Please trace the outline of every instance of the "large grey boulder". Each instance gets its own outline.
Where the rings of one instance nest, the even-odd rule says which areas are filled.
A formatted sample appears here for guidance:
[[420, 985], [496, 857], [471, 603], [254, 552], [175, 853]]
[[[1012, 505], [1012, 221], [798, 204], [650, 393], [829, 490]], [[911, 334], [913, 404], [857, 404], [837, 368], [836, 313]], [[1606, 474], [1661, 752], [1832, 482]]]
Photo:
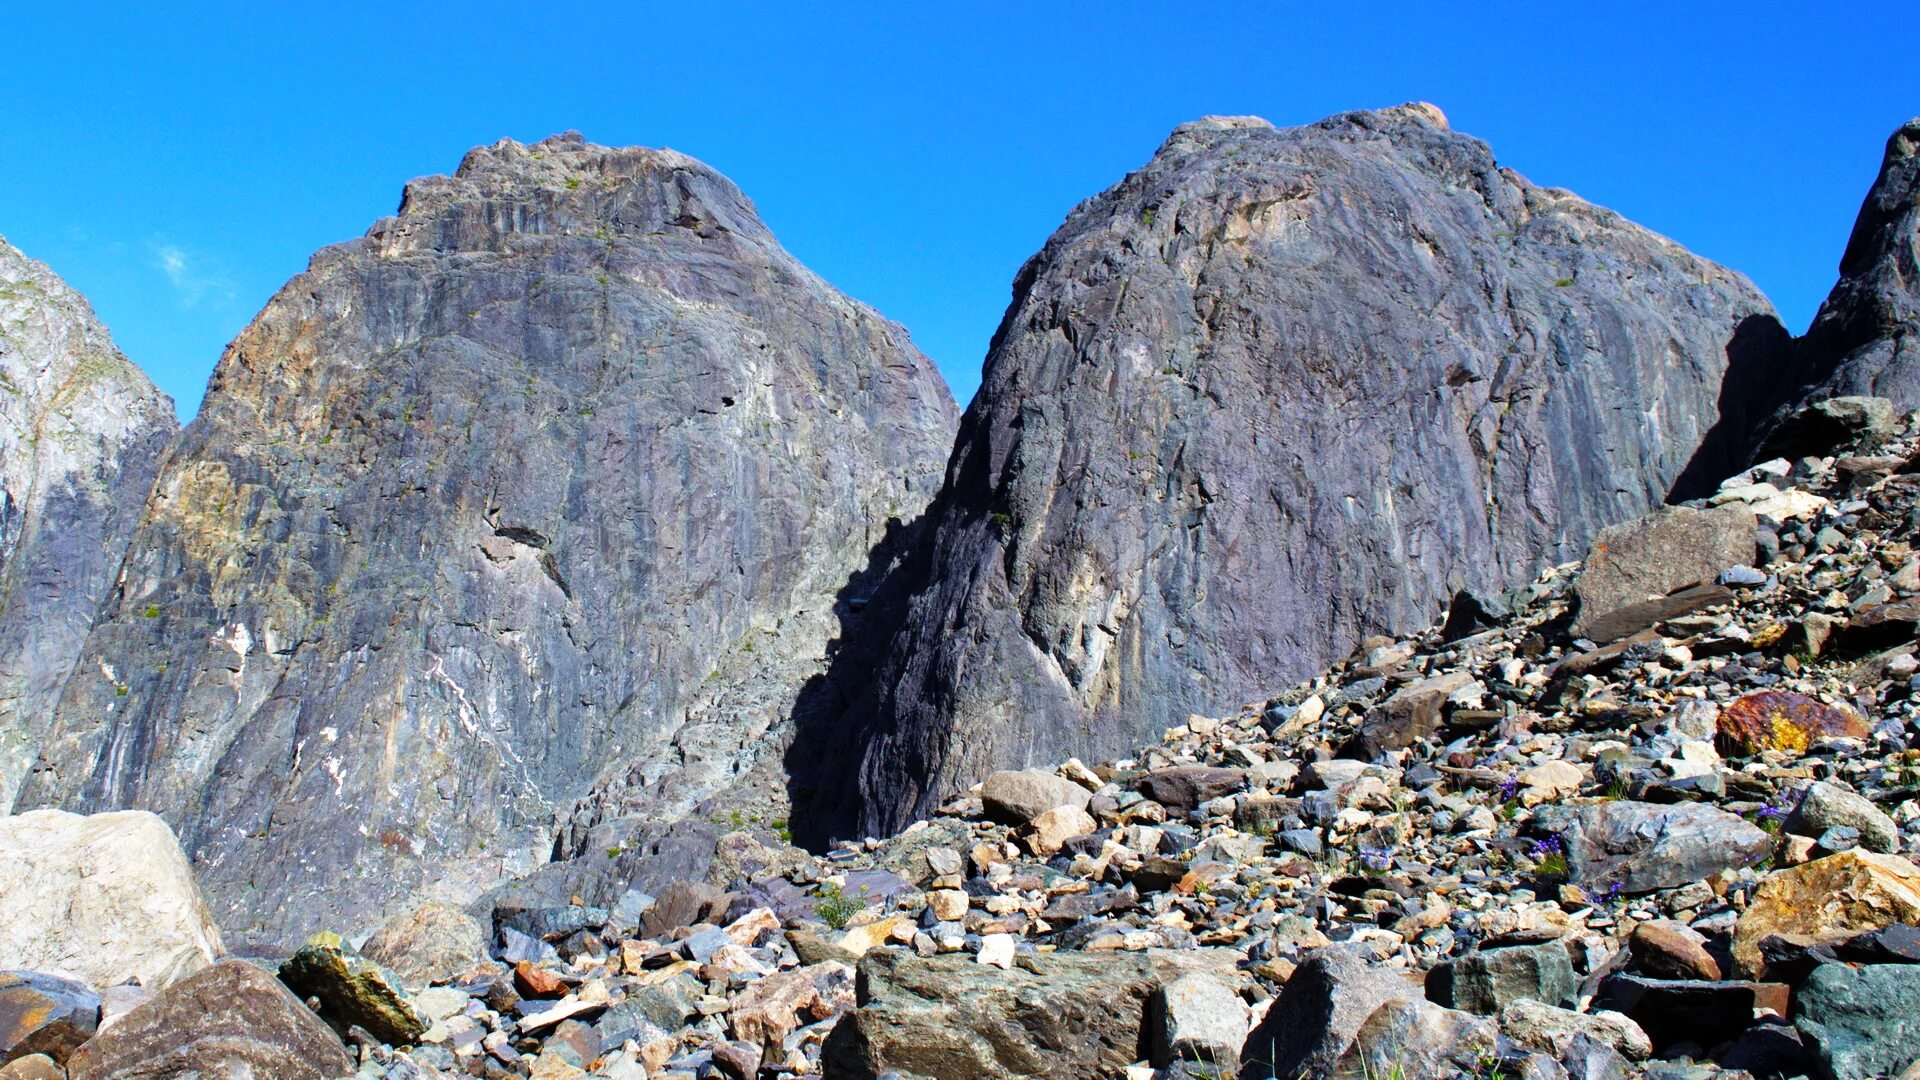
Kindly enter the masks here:
[[1150, 1047], [1149, 1002], [1155, 992], [1189, 974], [1205, 974], [1230, 987], [1235, 985], [1234, 954], [1226, 950], [1132, 953], [1057, 953], [1017, 958], [1009, 970], [981, 965], [964, 956], [921, 958], [901, 951], [882, 949], [867, 953], [858, 966], [858, 1007], [839, 1021], [822, 1050], [824, 1075], [867, 1080], [890, 1074], [905, 1080], [939, 1080], [982, 1076], [1085, 1080], [1114, 1076]]
[[98, 606], [109, 593], [165, 450], [180, 428], [172, 401], [119, 351], [85, 299], [50, 270], [0, 239], [0, 814], [8, 810], [35, 759], [61, 688], [73, 670]]
[[1332, 948], [1316, 954], [1297, 969], [1242, 1049], [1241, 1080], [1264, 1080], [1280, 1076], [1322, 1080], [1358, 1076], [1402, 1076], [1412, 1080], [1466, 1075], [1496, 1053], [1500, 1033], [1495, 1021], [1429, 1002], [1400, 972], [1369, 966], [1366, 961]]
[[1795, 809], [1785, 823], [1789, 832], [1817, 838], [1833, 827], [1849, 827], [1859, 831], [1862, 848], [1882, 854], [1894, 854], [1899, 850], [1900, 832], [1894, 821], [1870, 800], [1840, 785], [1825, 781], [1814, 781], [1806, 787]]
[[1496, 1015], [1513, 1003], [1529, 1000], [1555, 1006], [1572, 1005], [1579, 989], [1579, 977], [1575, 972], [1566, 946], [1557, 940], [1548, 942], [1477, 950], [1428, 971], [1427, 996], [1441, 1005], [1483, 1015]]
[[243, 942], [288, 948], [315, 925], [367, 930], [416, 893], [463, 897], [555, 858], [633, 850], [714, 793], [780, 794], [780, 724], [860, 597], [876, 547], [916, 516], [938, 482], [956, 410], [936, 371], [899, 327], [839, 293], [784, 251], [733, 183], [676, 151], [595, 147], [569, 134], [527, 146], [508, 140], [470, 152], [456, 174], [411, 182], [399, 210], [360, 238], [319, 252], [232, 343], [215, 371], [202, 412], [164, 468], [115, 590], [88, 641], [22, 805], [152, 808], [178, 827], [222, 919]]
[[1410, 105], [1283, 129], [1254, 118], [1211, 118], [1179, 127], [1145, 166], [1079, 207], [1021, 272], [928, 522], [927, 541], [879, 591], [867, 616], [875, 642], [846, 652], [817, 694], [823, 743], [864, 747], [817, 789], [841, 800], [824, 832], [858, 836], [897, 828], [991, 770], [1047, 761], [1116, 758], [1191, 714], [1219, 717], [1348, 653], [1365, 634], [1423, 629], [1462, 588], [1486, 596], [1580, 553], [1599, 528], [1660, 506], [1713, 424], [1730, 355], [1760, 366], [1784, 337], [1767, 302], [1748, 282], [1609, 212], [1501, 168], [1485, 144], [1452, 130], [1432, 106]]
[[1663, 596], [1683, 586], [1710, 580], [1727, 568], [1751, 565], [1755, 558], [1756, 515], [1743, 504], [1730, 504], [1705, 510], [1682, 506], [1663, 508], [1629, 522], [1604, 528], [1591, 544], [1575, 588], [1580, 610], [1571, 630], [1577, 635], [1589, 634], [1599, 619], [1624, 607]]
[[1861, 207], [1839, 264], [1839, 278], [1804, 337], [1795, 343], [1814, 386], [1802, 399], [1815, 402], [1838, 395], [1870, 395], [1888, 399], [1900, 414], [1920, 409], [1920, 118], [1914, 118], [1895, 131], [1888, 140], [1878, 174]]
[[192, 869], [166, 823], [150, 813], [131, 811], [85, 816], [47, 810], [0, 818], [0, 969], [32, 970], [74, 979], [93, 987], [109, 987], [132, 979], [156, 989], [207, 966], [223, 953], [222, 937], [199, 891]]
[[1562, 835], [1573, 881], [1597, 895], [1616, 885], [1630, 895], [1697, 882], [1717, 872], [1758, 863], [1770, 852], [1776, 838], [1750, 822], [1715, 807], [1698, 803], [1658, 804], [1622, 800], [1600, 802], [1573, 809], [1550, 807], [1541, 816], [1542, 823]]

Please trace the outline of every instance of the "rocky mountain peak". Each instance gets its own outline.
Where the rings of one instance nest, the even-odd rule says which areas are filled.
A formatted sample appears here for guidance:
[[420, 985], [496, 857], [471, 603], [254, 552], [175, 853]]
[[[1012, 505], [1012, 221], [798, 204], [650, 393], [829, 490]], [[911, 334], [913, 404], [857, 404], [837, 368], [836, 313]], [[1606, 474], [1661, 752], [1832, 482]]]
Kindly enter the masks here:
[[638, 147], [612, 148], [589, 143], [577, 132], [567, 132], [530, 145], [507, 139], [469, 151], [453, 175], [421, 178], [407, 184], [397, 216], [377, 222], [368, 233], [390, 254], [416, 249], [482, 250], [500, 247], [512, 236], [564, 234], [602, 242], [647, 237], [675, 229], [708, 240], [722, 234], [770, 245], [773, 241], [749, 199], [726, 177], [697, 160], [673, 150]]

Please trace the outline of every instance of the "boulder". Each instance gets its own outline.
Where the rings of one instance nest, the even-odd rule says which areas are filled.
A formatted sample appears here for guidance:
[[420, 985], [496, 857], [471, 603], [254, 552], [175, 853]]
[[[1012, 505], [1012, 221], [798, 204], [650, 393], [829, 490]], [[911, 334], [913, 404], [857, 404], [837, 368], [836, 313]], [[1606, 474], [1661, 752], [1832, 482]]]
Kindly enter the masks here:
[[1311, 1075], [1311, 1080], [1333, 1080], [1350, 1077], [1402, 1077], [1406, 1080], [1436, 1080], [1472, 1075], [1496, 1054], [1500, 1034], [1494, 1021], [1464, 1012], [1446, 1009], [1424, 1000], [1395, 1001], [1380, 1005], [1366, 1019], [1330, 1073]]
[[361, 953], [369, 960], [395, 973], [409, 986], [423, 986], [447, 980], [487, 962], [486, 932], [479, 922], [451, 904], [430, 900], [391, 920], [364, 943]]
[[408, 1045], [418, 1040], [428, 1027], [393, 974], [348, 948], [336, 934], [325, 932], [315, 934], [302, 949], [280, 966], [280, 979], [302, 998], [318, 998], [320, 1013], [343, 1030], [356, 1025], [391, 1045]]
[[1664, 507], [1632, 521], [1602, 529], [1591, 545], [1575, 588], [1580, 610], [1571, 630], [1577, 636], [1591, 636], [1594, 622], [1618, 609], [1668, 595], [1680, 587], [1714, 579], [1724, 568], [1751, 565], [1755, 557], [1756, 516], [1746, 506], [1732, 504], [1705, 510], [1682, 506]]
[[223, 1080], [335, 1080], [352, 1072], [355, 1065], [338, 1037], [272, 975], [243, 961], [227, 960], [174, 983], [78, 1049], [67, 1063], [69, 1080], [175, 1080], [187, 1077], [219, 1077]]
[[1628, 1060], [1641, 1061], [1652, 1055], [1652, 1043], [1643, 1029], [1628, 1016], [1610, 1011], [1583, 1013], [1534, 1001], [1520, 1000], [1502, 1010], [1499, 1019], [1501, 1031], [1515, 1043], [1523, 1047], [1559, 1058], [1565, 1055], [1576, 1037], [1584, 1036], [1610, 1047]]
[[1047, 811], [1033, 819], [1028, 843], [1034, 854], [1043, 858], [1050, 857], [1059, 851], [1070, 840], [1093, 833], [1098, 829], [1098, 823], [1085, 809], [1073, 806], [1060, 806]]
[[1871, 726], [1849, 707], [1829, 705], [1809, 696], [1793, 692], [1764, 690], [1744, 694], [1723, 708], [1717, 722], [1717, 735], [1723, 752], [1738, 755], [1753, 755], [1767, 750], [1803, 753], [1814, 740], [1831, 737], [1866, 738], [1871, 734]]
[[1920, 870], [1904, 858], [1854, 849], [1773, 873], [1760, 885], [1736, 925], [1731, 951], [1736, 964], [1744, 972], [1761, 976], [1767, 969], [1761, 954], [1761, 941], [1775, 935], [1800, 943], [1836, 941], [1895, 923], [1920, 923]]
[[0, 1064], [39, 1053], [61, 1063], [97, 1030], [101, 999], [77, 981], [39, 973], [0, 971]]
[[1345, 949], [1331, 948], [1315, 952], [1298, 966], [1248, 1038], [1242, 1056], [1241, 1080], [1332, 1076], [1375, 1011], [1389, 1004], [1426, 1004], [1420, 987], [1393, 970], [1373, 966]]
[[1794, 460], [1810, 456], [1830, 456], [1847, 449], [1872, 450], [1895, 428], [1897, 417], [1893, 402], [1883, 397], [1847, 395], [1816, 402], [1791, 415], [1770, 433], [1755, 460], [1778, 458]]
[[1068, 806], [1085, 809], [1092, 795], [1083, 787], [1055, 774], [1038, 770], [996, 772], [988, 776], [981, 789], [981, 796], [987, 815], [1009, 825], [1025, 825], [1044, 813], [1057, 807]]
[[979, 965], [967, 956], [918, 957], [895, 949], [869, 953], [859, 964], [859, 1005], [836, 1024], [823, 1049], [823, 1074], [849, 1080], [872, 1080], [889, 1072], [907, 1080], [959, 1077], [1044, 1077], [1053, 1080], [1107, 1080], [1138, 1059], [1147, 1039], [1148, 1000], [1157, 990], [1188, 973], [1207, 972], [1236, 986], [1235, 954], [1225, 950], [1093, 954], [1064, 952], [1017, 957], [1008, 969]]
[[1881, 964], [1862, 966], [1823, 964], [1815, 968], [1795, 996], [1795, 1026], [1811, 1040], [1825, 1066], [1824, 1074], [1836, 1080], [1867, 1080], [1894, 1075], [1920, 1060], [1920, 964]]
[[67, 1070], [45, 1054], [30, 1054], [0, 1066], [0, 1080], [67, 1080]]
[[819, 1022], [853, 1006], [852, 969], [843, 964], [829, 962], [776, 973], [749, 983], [732, 1001], [727, 1018], [734, 1038], [765, 1048], [769, 1054], [778, 1052], [784, 1039], [802, 1024]]
[[1197, 973], [1178, 977], [1159, 989], [1150, 1000], [1150, 1021], [1155, 1064], [1163, 1067], [1175, 1061], [1199, 1062], [1231, 1070], [1238, 1067], [1240, 1053], [1251, 1026], [1250, 1010], [1232, 987], [1211, 976]]
[[1136, 786], [1141, 793], [1170, 809], [1185, 812], [1193, 810], [1211, 799], [1244, 789], [1247, 777], [1244, 770], [1192, 765], [1157, 770], [1141, 777]]
[[1659, 978], [1718, 980], [1724, 976], [1718, 961], [1706, 950], [1703, 936], [1684, 924], [1671, 920], [1653, 920], [1636, 925], [1628, 940], [1630, 960], [1634, 970]]
[[134, 979], [156, 989], [206, 966], [223, 952], [221, 935], [203, 901], [192, 870], [170, 828], [158, 816], [137, 810], [82, 816], [55, 810], [39, 810], [0, 819], [0, 881], [6, 882], [6, 913], [0, 920], [0, 969], [32, 970], [72, 978], [91, 986], [108, 986]]
[[1555, 1006], [1571, 1005], [1579, 989], [1579, 978], [1574, 971], [1567, 948], [1557, 940], [1531, 945], [1517, 945], [1476, 950], [1461, 958], [1432, 968], [1427, 977], [1427, 996], [1439, 1005], [1484, 1015], [1496, 1015], [1515, 1001], [1532, 1000]]
[[1635, 894], [1697, 882], [1717, 872], [1759, 862], [1771, 850], [1775, 838], [1748, 821], [1714, 807], [1698, 803], [1658, 804], [1622, 800], [1601, 802], [1549, 815], [1544, 819], [1563, 823], [1562, 834], [1572, 880], [1590, 892], [1604, 892], [1617, 883], [1625, 893]]
[[1816, 780], [1806, 788], [1795, 810], [1786, 821], [1787, 830], [1797, 835], [1818, 837], [1833, 827], [1851, 827], [1859, 832], [1861, 846], [1872, 852], [1892, 855], [1899, 850], [1900, 836], [1898, 826], [1870, 800], [1835, 783]]
[[1406, 748], [1418, 740], [1430, 737], [1439, 730], [1443, 706], [1449, 696], [1473, 682], [1472, 676], [1462, 672], [1454, 672], [1414, 682], [1402, 688], [1368, 713], [1359, 731], [1344, 750], [1346, 754], [1364, 759], [1371, 759], [1387, 751]]
[[1604, 980], [1593, 1000], [1592, 1008], [1625, 1014], [1642, 1028], [1659, 1054], [1675, 1044], [1690, 1043], [1709, 1048], [1733, 1039], [1753, 1024], [1762, 1012], [1784, 1020], [1788, 1012], [1789, 990], [1785, 984], [1736, 981], [1660, 980], [1632, 974], [1615, 974]]

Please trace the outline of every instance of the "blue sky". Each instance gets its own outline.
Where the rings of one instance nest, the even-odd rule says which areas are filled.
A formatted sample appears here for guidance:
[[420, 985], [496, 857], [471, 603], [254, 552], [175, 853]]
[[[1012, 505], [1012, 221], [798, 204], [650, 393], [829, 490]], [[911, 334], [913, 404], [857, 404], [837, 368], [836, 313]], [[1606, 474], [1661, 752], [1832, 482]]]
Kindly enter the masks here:
[[1912, 59], [1920, 6], [1906, 2], [1823, 5], [1137, 4], [860, 5], [481, 3], [445, 7], [347, 2], [273, 14], [278, 5], [34, 5], [10, 10], [0, 34], [0, 233], [86, 292], [120, 343], [191, 415], [222, 347], [316, 248], [355, 236], [393, 209], [408, 178], [451, 170], [470, 145], [577, 129], [599, 143], [670, 146], [705, 160], [738, 181], [788, 248], [832, 282], [907, 326], [965, 402], [1016, 271], [1073, 206], [1144, 162], [1174, 125], [1205, 114], [1259, 114], [1283, 125], [1417, 98], [1441, 105], [1457, 128], [1488, 140], [1504, 163], [1538, 182], [1571, 188], [1752, 277], [1799, 331], [1823, 296], [1887, 134], [1920, 109], [1920, 65]]

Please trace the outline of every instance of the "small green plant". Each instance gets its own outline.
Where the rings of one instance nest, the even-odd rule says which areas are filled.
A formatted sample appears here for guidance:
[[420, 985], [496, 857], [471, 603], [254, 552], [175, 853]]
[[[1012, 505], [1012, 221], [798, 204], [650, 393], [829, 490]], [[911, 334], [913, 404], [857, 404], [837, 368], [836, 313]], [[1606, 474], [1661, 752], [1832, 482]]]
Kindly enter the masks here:
[[1554, 284], [1556, 288], [1565, 288], [1573, 286], [1576, 281], [1572, 278], [1562, 278], [1557, 280]]
[[1629, 793], [1628, 781], [1623, 777], [1616, 776], [1606, 787], [1603, 793], [1603, 798], [1612, 801], [1618, 801], [1625, 800]]
[[580, 186], [581, 182], [577, 177], [568, 177], [565, 182], [566, 188], [570, 191], [575, 190]]
[[149, 604], [142, 610], [143, 617], [150, 619], [158, 618], [160, 614], [160, 608], [155, 604]]
[[1001, 533], [1008, 531], [1011, 523], [1011, 518], [1009, 514], [1003, 511], [993, 511], [990, 516], [993, 523]]
[[789, 821], [783, 817], [772, 821], [769, 826], [772, 832], [784, 843], [791, 844], [793, 838]]
[[125, 684], [115, 684], [115, 696], [124, 697], [130, 695], [130, 687]]
[[599, 274], [596, 279], [599, 285], [604, 286], [602, 287], [609, 285], [610, 281], [609, 277], [605, 274]]
[[847, 896], [841, 886], [830, 882], [821, 885], [816, 891], [815, 912], [825, 924], [835, 930], [844, 929], [850, 920], [866, 906], [862, 899]]
[[1156, 212], [1156, 208], [1148, 208], [1143, 212], [1140, 223], [1144, 226], [1151, 227], [1155, 221]]

